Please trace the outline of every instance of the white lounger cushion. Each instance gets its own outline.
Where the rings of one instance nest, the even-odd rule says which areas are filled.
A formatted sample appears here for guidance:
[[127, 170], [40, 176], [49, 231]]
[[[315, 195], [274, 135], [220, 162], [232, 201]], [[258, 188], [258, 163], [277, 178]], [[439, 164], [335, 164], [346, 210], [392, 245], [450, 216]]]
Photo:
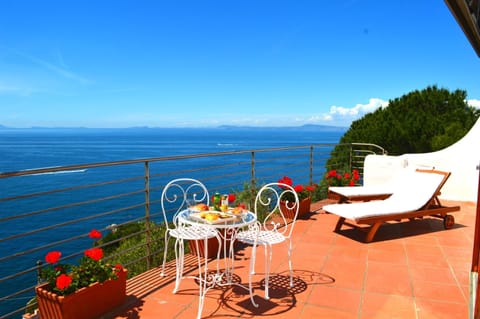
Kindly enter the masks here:
[[336, 193], [348, 198], [353, 197], [370, 196], [390, 194], [393, 194], [394, 187], [389, 184], [385, 185], [379, 186], [381, 185], [363, 186], [337, 186], [329, 187], [328, 190], [334, 193]]
[[346, 204], [337, 204], [327, 205], [323, 207], [325, 211], [342, 217], [356, 221], [363, 218], [403, 213], [415, 211], [421, 209], [433, 197], [445, 177], [440, 174], [420, 172], [415, 172], [412, 174], [408, 174], [408, 179], [403, 178], [398, 179], [399, 183], [395, 186], [393, 194], [388, 198], [384, 200]]
[[[414, 174], [418, 173], [415, 168], [406, 168], [400, 170], [387, 182], [381, 185], [352, 186], [334, 186], [327, 188], [332, 192], [339, 194], [347, 198], [353, 197], [370, 196], [392, 194], [394, 193], [396, 189], [401, 189], [408, 186], [411, 182], [414, 177]], [[429, 167], [428, 169], [434, 169]]]

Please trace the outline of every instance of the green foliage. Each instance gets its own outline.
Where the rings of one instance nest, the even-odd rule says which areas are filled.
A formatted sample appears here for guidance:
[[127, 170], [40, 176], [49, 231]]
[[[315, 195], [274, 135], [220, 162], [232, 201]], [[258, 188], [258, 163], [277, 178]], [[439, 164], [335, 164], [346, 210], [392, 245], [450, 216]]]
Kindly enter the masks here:
[[437, 151], [453, 144], [463, 137], [475, 123], [480, 115], [480, 110], [473, 108], [466, 103], [466, 92], [461, 90], [451, 92], [446, 89], [440, 89], [435, 86], [430, 86], [421, 91], [417, 90], [389, 101], [388, 107], [378, 109], [353, 122], [331, 154], [326, 166], [327, 170], [334, 169], [347, 170], [352, 168], [349, 155], [345, 145], [352, 143], [370, 143], [378, 145], [386, 149], [390, 155], [400, 155], [408, 153], [425, 153]]
[[390, 101], [388, 107], [378, 109], [374, 112], [367, 114], [362, 118], [353, 122], [351, 126], [341, 139], [340, 143], [348, 143], [357, 142], [377, 144], [387, 149], [391, 155], [399, 155], [407, 153], [423, 153], [437, 151], [454, 143], [466, 134], [475, 123], [479, 115], [479, 111], [469, 106], [466, 102], [466, 92], [461, 90], [450, 92], [445, 89], [439, 89], [434, 85], [421, 91], [417, 90]]
[[[163, 261], [165, 226], [162, 224], [157, 224], [153, 222], [148, 223], [149, 232], [147, 234], [147, 222], [139, 222], [119, 226], [114, 228], [110, 233], [96, 243], [100, 245], [108, 244], [103, 248], [111, 264], [121, 263], [128, 271], [129, 278], [141, 273], [149, 269], [148, 265], [152, 268], [160, 265]], [[175, 259], [174, 250], [174, 246], [175, 240], [170, 239], [167, 260]], [[185, 245], [185, 251], [188, 252], [188, 245]]]

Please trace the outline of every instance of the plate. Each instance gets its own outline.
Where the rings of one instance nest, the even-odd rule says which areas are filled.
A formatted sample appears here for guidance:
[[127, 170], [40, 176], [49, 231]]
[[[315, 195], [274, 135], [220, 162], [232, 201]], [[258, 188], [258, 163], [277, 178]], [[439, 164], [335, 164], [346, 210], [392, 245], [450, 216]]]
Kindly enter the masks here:
[[236, 207], [232, 208], [228, 208], [227, 213], [232, 214], [234, 216], [238, 216], [240, 217], [245, 215], [246, 213], [247, 215], [247, 210], [242, 208]]
[[[209, 211], [204, 211], [202, 212], [195, 212], [190, 214], [189, 217], [192, 219], [204, 222], [210, 224], [218, 224], [225, 223], [236, 220], [237, 216], [227, 212]], [[213, 219], [209, 219], [208, 215], [209, 216], [214, 216]]]

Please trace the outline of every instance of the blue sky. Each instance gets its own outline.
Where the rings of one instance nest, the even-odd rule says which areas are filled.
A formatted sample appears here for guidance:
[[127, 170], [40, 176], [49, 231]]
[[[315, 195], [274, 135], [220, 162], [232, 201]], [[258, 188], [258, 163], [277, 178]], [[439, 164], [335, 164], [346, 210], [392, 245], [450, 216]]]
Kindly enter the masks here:
[[48, 1], [3, 0], [0, 12], [0, 124], [12, 127], [48, 126], [121, 127], [139, 126], [162, 127], [206, 127], [224, 124], [262, 126], [291, 126], [311, 124], [348, 126], [351, 122], [387, 102], [411, 91], [433, 85], [451, 90], [466, 90], [472, 105], [480, 106], [480, 61], [444, 2], [439, 0], [380, 1], [263, 0], [181, 1]]

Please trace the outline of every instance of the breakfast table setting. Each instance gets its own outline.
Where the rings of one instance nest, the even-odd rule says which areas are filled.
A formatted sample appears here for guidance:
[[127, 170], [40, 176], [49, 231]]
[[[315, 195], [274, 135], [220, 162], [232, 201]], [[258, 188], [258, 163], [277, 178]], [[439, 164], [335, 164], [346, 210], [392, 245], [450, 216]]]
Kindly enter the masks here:
[[210, 206], [200, 203], [189, 206], [178, 214], [178, 219], [181, 224], [187, 225], [193, 227], [208, 227], [217, 231], [221, 240], [221, 255], [220, 252], [216, 261], [217, 265], [216, 270], [210, 270], [208, 267], [209, 261], [207, 238], [204, 239], [203, 249], [204, 249], [202, 261], [199, 255], [198, 261], [203, 271], [198, 275], [199, 289], [199, 307], [198, 318], [201, 318], [201, 311], [206, 293], [215, 286], [221, 287], [234, 285], [239, 286], [249, 291], [250, 298], [253, 302], [253, 295], [251, 285], [245, 286], [233, 279], [234, 269], [235, 247], [235, 240], [239, 231], [255, 223], [257, 218], [255, 214], [242, 206], [230, 207], [226, 204]]

